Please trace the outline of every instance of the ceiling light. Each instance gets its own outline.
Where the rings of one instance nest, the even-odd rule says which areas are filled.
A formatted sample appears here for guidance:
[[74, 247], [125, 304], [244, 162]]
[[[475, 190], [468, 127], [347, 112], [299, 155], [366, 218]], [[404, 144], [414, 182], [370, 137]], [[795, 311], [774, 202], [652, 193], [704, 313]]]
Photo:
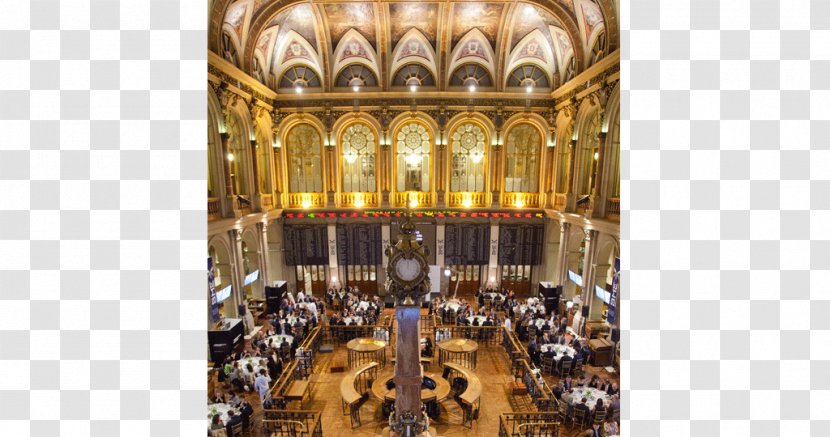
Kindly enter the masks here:
[[417, 90], [417, 85], [411, 85], [410, 87], [410, 91], [412, 92], [416, 92]]
[[295, 92], [298, 94], [302, 94], [303, 92], [303, 88], [299, 85], [295, 87]]
[[598, 152], [595, 152], [593, 156], [594, 158], [594, 160], [598, 160], [599, 155]]
[[470, 92], [475, 92], [476, 90], [476, 85], [474, 84], [470, 84], [468, 88]]
[[353, 90], [354, 92], [358, 92], [360, 88], [359, 86], [355, 85], [354, 87], [353, 85]]
[[528, 85], [526, 88], [526, 92], [529, 93], [531, 93], [533, 91], [533, 87], [532, 85]]
[[448, 268], [447, 267], [444, 271], [445, 276], [449, 277], [450, 275], [451, 277], [451, 270]]

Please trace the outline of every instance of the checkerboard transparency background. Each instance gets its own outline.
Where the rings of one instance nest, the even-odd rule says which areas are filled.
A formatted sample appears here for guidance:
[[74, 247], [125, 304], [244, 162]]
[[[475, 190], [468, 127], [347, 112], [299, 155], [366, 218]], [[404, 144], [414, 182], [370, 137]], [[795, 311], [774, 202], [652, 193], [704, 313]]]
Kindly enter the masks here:
[[[721, 0], [622, 1], [623, 161], [623, 336], [624, 436], [826, 435], [830, 391], [830, 140], [821, 134], [830, 131], [830, 2]], [[206, 2], [191, 0], [0, 0], [0, 365], [0, 430], [7, 436], [91, 436], [204, 435], [206, 334], [205, 284]]]
[[676, 1], [634, 0], [622, 12], [623, 104], [623, 223], [623, 339], [626, 436], [830, 436], [830, 169], [830, 2], [819, 0], [706, 0]]
[[0, 436], [201, 436], [205, 434], [206, 364], [206, 208], [206, 0], [0, 0], [0, 331]]

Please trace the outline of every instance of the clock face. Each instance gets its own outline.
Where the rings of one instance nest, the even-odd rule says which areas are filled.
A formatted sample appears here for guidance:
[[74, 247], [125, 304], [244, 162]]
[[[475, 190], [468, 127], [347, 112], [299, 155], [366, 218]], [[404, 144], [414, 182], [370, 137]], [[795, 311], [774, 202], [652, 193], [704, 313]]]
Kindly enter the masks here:
[[409, 259], [399, 258], [395, 266], [395, 270], [399, 278], [404, 281], [411, 281], [415, 279], [418, 275], [421, 270], [421, 265], [417, 260], [413, 259]]

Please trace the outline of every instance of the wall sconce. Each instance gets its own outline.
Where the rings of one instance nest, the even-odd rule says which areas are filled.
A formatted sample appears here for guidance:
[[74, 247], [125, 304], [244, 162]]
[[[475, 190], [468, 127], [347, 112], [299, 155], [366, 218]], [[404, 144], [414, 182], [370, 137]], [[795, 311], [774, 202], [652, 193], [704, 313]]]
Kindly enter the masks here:
[[226, 157], [229, 162], [233, 162], [234, 160], [234, 154], [229, 152], [226, 156]]

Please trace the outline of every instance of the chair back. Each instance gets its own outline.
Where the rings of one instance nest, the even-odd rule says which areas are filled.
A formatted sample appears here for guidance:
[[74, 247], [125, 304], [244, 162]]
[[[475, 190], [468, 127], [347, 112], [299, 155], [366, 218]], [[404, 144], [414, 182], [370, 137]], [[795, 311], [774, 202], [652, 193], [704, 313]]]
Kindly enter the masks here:
[[242, 436], [243, 434], [243, 425], [241, 421], [240, 423], [234, 424], [231, 428], [231, 435], [228, 437], [235, 437]]
[[600, 410], [596, 410], [594, 416], [594, 423], [597, 424], [601, 424], [604, 422], [607, 412], [607, 410], [608, 409], [604, 408]]
[[574, 408], [573, 411], [573, 421], [574, 423], [578, 423], [581, 425], [584, 423], [586, 410], [581, 408]]

